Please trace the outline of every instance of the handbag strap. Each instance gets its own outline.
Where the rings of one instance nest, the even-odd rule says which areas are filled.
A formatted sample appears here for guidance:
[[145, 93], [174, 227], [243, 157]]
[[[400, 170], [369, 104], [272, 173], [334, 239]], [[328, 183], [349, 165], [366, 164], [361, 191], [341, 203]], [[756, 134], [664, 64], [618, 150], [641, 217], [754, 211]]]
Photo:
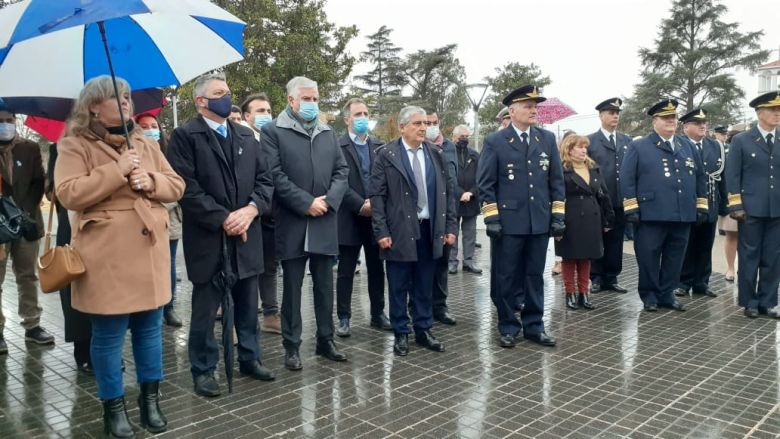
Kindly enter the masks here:
[[56, 191], [52, 188], [48, 221], [47, 228], [45, 236], [44, 245], [44, 252], [50, 249], [51, 243], [54, 210], [56, 202]]

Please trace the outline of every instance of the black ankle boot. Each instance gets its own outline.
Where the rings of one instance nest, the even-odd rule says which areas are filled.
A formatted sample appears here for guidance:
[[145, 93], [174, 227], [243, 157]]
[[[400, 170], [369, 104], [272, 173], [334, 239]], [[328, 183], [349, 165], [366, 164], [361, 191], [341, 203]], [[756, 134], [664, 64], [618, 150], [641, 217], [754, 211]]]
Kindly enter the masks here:
[[579, 293], [579, 302], [581, 306], [585, 309], [590, 310], [595, 309], [595, 307], [590, 301], [589, 297], [589, 293]]
[[102, 401], [104, 413], [104, 433], [110, 438], [134, 438], [135, 434], [129, 422], [126, 409], [124, 396], [116, 398]]
[[152, 433], [158, 433], [166, 431], [167, 421], [165, 417], [162, 413], [159, 406], [159, 382], [140, 383], [141, 392], [139, 396], [138, 401], [140, 412], [140, 421], [142, 426]]
[[568, 293], [568, 292], [565, 294], [566, 298], [566, 306], [571, 309], [575, 310], [579, 308], [579, 307], [575, 293]]

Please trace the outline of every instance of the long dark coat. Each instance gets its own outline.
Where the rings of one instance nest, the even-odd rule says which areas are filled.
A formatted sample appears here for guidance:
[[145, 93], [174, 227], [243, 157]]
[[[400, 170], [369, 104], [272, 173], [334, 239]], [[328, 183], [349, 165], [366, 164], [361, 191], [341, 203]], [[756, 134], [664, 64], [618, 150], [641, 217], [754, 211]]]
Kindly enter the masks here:
[[[183, 246], [188, 276], [193, 283], [208, 283], [220, 268], [220, 251], [223, 234], [222, 224], [231, 212], [254, 202], [261, 214], [268, 211], [273, 190], [270, 173], [265, 159], [251, 129], [228, 120], [229, 131], [233, 144], [232, 169], [229, 165], [223, 149], [216, 137], [217, 133], [199, 116], [173, 131], [168, 147], [168, 158], [172, 166], [185, 181], [186, 189], [180, 202], [183, 212]], [[248, 228], [246, 243], [238, 238], [230, 238], [236, 246], [233, 259], [240, 280], [263, 273], [262, 234], [259, 215]]]
[[602, 236], [604, 228], [610, 227], [614, 220], [614, 213], [605, 182], [598, 167], [589, 170], [591, 180], [587, 183], [572, 169], [564, 169], [564, 181], [566, 198], [565, 209], [565, 216], [566, 232], [561, 240], [555, 242], [556, 254], [565, 259], [597, 259], [603, 256], [604, 249]]
[[[392, 248], [380, 250], [380, 257], [385, 260], [394, 261], [417, 261], [417, 240], [420, 236], [417, 214], [417, 189], [408, 159], [404, 162], [407, 153], [399, 138], [379, 149], [372, 171], [370, 186], [374, 235], [376, 241], [388, 237], [392, 237]], [[453, 196], [449, 193], [455, 185], [454, 178], [446, 169], [446, 163], [440, 150], [426, 143], [423, 146], [433, 168], [433, 175], [431, 175], [430, 168], [426, 169], [426, 177], [430, 177], [428, 196], [431, 217], [434, 260], [443, 256], [443, 239], [446, 234], [457, 234], [456, 209]]]
[[40, 206], [44, 194], [45, 176], [39, 144], [35, 143], [17, 136], [13, 141], [12, 161], [13, 173], [12, 181], [5, 173], [5, 169], [2, 170], [2, 193], [12, 197], [17, 206], [29, 214], [36, 224], [38, 238], [43, 237], [43, 221]]
[[[349, 134], [344, 134], [339, 140], [342, 153], [349, 168], [348, 181], [348, 186], [338, 212], [338, 236], [340, 245], [356, 246], [361, 244], [358, 224], [366, 222], [370, 223], [370, 218], [359, 216], [359, 212], [368, 196], [368, 188], [364, 184], [361, 174], [360, 161], [354, 144], [350, 138]], [[384, 143], [368, 136], [367, 141], [371, 164], [375, 159], [375, 150]]]
[[[480, 212], [480, 208], [478, 200], [477, 171], [478, 168], [479, 154], [476, 150], [467, 147], [463, 152], [460, 148], [456, 149], [458, 163], [457, 172], [457, 182], [455, 190], [455, 198], [459, 217], [469, 217], [478, 215]], [[470, 201], [464, 203], [459, 200], [464, 192], [471, 192], [473, 195]], [[462, 154], [465, 154], [465, 160], [463, 160]]]
[[[310, 135], [287, 109], [274, 120], [263, 127], [261, 138], [263, 149], [268, 156], [268, 161], [274, 184], [274, 215], [277, 260], [286, 260], [300, 257], [306, 254], [338, 255], [338, 231], [337, 214], [347, 188], [348, 166], [342, 154], [337, 137], [330, 127], [324, 124], [318, 124]], [[325, 195], [329, 208], [327, 214], [317, 217], [311, 217], [306, 214], [315, 198]]]

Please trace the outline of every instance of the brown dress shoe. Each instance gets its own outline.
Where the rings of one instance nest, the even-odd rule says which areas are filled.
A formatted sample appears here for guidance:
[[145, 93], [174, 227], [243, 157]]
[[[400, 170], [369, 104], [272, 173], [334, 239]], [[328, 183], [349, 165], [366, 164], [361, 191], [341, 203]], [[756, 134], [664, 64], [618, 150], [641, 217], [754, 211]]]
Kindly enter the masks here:
[[261, 327], [261, 331], [268, 333], [281, 334], [281, 319], [278, 313], [271, 315], [264, 315], [262, 320]]

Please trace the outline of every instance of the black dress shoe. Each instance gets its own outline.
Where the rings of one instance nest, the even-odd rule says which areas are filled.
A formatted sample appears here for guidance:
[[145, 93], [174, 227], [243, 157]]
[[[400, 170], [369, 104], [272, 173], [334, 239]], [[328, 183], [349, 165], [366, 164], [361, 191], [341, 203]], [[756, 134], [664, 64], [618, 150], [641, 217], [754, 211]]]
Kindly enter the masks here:
[[674, 295], [680, 297], [686, 296], [688, 295], [688, 291], [686, 289], [682, 288], [675, 288], [673, 292]]
[[525, 339], [544, 346], [549, 347], [555, 347], [556, 343], [555, 339], [543, 332], [536, 334], [524, 334]]
[[409, 351], [408, 338], [408, 334], [396, 334], [393, 349], [396, 354], [400, 356], [404, 356], [408, 355]]
[[565, 294], [566, 300], [565, 298], [566, 306], [569, 308], [575, 310], [579, 309], [579, 305], [575, 293], [567, 293]]
[[445, 348], [443, 344], [435, 338], [429, 330], [425, 331], [415, 333], [415, 340], [417, 344], [426, 348], [433, 351], [440, 352], [444, 352]]
[[38, 344], [44, 345], [49, 344], [55, 344], [55, 337], [46, 330], [40, 326], [37, 326], [33, 328], [25, 331], [25, 341], [32, 342]]
[[245, 362], [240, 363], [240, 371], [243, 375], [248, 376], [254, 379], [264, 381], [273, 381], [275, 378], [275, 374], [271, 370], [265, 367], [260, 361], [256, 360], [255, 361]]
[[584, 309], [591, 310], [595, 309], [595, 307], [590, 301], [589, 297], [589, 293], [585, 292], [586, 293], [579, 293], [578, 295], [578, 299], [579, 305], [583, 307]]
[[347, 361], [347, 355], [342, 352], [337, 350], [334, 340], [330, 340], [326, 342], [318, 343], [316, 350], [316, 354], [324, 357], [328, 359], [333, 361], [340, 362]]
[[457, 321], [453, 318], [451, 317], [447, 311], [446, 311], [436, 316], [435, 315], [435, 320], [443, 324], [450, 325], [456, 325]]
[[482, 274], [483, 270], [477, 267], [465, 265], [463, 267], [463, 271], [466, 272], [474, 274]]
[[757, 318], [759, 314], [759, 313], [758, 309], [754, 308], [745, 308], [744, 313], [745, 316], [749, 318]]
[[448, 267], [448, 273], [451, 274], [455, 274], [459, 271], [458, 270], [456, 266], [452, 266]]
[[388, 331], [392, 331], [393, 327], [389, 319], [384, 313], [379, 316], [371, 318], [370, 326], [379, 329]]
[[347, 317], [339, 320], [339, 325], [336, 327], [335, 332], [336, 335], [343, 338], [351, 336], [350, 329], [350, 321]]
[[648, 312], [657, 312], [658, 310], [658, 305], [656, 304], [645, 304], [644, 306], [644, 310]]
[[293, 371], [297, 371], [302, 369], [302, 363], [299, 354], [297, 350], [289, 350], [285, 352], [285, 358], [284, 365], [286, 369]]
[[717, 293], [716, 293], [709, 288], [708, 287], [702, 290], [693, 290], [693, 294], [697, 294], [702, 295], [713, 298], [718, 297]]
[[780, 311], [774, 308], [767, 310], [766, 315], [771, 318], [778, 319], [780, 319]]
[[208, 397], [215, 397], [221, 394], [218, 384], [212, 372], [207, 372], [209, 373], [201, 374], [194, 378], [194, 385], [195, 393], [201, 396]]
[[590, 291], [592, 293], [597, 293], [601, 291], [602, 291], [602, 289], [601, 284], [595, 282], [591, 282]]
[[83, 362], [81, 363], [77, 363], [77, 369], [78, 371], [87, 375], [93, 376], [94, 374], [94, 370], [90, 362]]
[[628, 289], [616, 283], [616, 284], [611, 285], [606, 287], [603, 287], [604, 290], [608, 290], [613, 291], [617, 293], [623, 294], [628, 293]]
[[482, 248], [482, 244], [478, 242], [475, 243], [475, 248]]
[[513, 348], [515, 345], [515, 336], [514, 336], [510, 334], [502, 334], [499, 339], [499, 345], [503, 348]]
[[172, 308], [170, 309], [165, 309], [164, 312], [163, 317], [166, 325], [173, 327], [182, 327], [183, 323], [181, 319], [175, 312]]
[[659, 305], [660, 307], [674, 310], [679, 311], [686, 311], [686, 309], [684, 305], [680, 302], [676, 300], [670, 304], [665, 304]]

